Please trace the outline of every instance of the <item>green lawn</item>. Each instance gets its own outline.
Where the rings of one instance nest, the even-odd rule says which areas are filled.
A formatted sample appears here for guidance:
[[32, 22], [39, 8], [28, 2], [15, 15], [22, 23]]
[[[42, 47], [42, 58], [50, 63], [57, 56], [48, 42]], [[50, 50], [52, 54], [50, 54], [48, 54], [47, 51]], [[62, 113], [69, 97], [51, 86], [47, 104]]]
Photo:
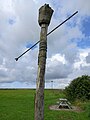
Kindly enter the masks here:
[[[34, 120], [34, 102], [35, 90], [0, 90], [0, 120]], [[84, 103], [80, 103], [80, 105], [83, 109], [84, 110], [83, 112], [79, 112], [78, 114], [78, 112], [66, 111], [57, 111], [49, 110], [49, 106], [55, 104], [58, 100], [58, 98], [63, 97], [65, 97], [63, 93], [58, 90], [45, 90], [45, 113], [44, 117], [45, 116], [44, 120], [90, 120], [90, 103], [89, 101]]]

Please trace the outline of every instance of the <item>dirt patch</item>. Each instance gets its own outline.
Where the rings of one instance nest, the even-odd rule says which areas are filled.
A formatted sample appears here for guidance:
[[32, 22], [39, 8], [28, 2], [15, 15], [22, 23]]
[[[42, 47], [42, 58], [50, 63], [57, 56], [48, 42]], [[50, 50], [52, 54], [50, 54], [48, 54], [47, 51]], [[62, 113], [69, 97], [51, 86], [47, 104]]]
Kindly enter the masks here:
[[68, 109], [62, 108], [61, 109], [57, 106], [59, 105], [53, 105], [49, 106], [49, 109], [52, 110], [57, 110], [61, 111], [62, 110], [69, 111], [82, 112], [84, 111], [79, 107], [77, 106], [72, 106], [72, 109]]

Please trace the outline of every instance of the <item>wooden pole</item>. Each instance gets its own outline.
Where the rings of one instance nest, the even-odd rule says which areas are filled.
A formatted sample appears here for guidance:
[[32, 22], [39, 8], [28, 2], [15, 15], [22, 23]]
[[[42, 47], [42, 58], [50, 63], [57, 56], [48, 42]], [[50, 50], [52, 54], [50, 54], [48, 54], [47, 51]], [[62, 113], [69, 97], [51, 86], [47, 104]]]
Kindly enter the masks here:
[[48, 6], [50, 5], [46, 4], [40, 8], [39, 11], [39, 17], [38, 21], [40, 26], [41, 26], [40, 41], [39, 48], [38, 63], [38, 68], [37, 83], [36, 91], [35, 102], [35, 120], [44, 120], [44, 91], [45, 75], [45, 68], [46, 64], [47, 48], [47, 33], [48, 27], [50, 23], [51, 18], [53, 13], [53, 10]]

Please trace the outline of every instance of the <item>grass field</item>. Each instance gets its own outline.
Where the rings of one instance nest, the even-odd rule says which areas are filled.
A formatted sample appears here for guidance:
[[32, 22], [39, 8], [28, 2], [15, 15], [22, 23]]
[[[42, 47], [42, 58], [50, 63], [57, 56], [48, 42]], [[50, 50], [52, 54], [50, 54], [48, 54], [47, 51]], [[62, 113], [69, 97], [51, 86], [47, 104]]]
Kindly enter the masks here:
[[[35, 90], [0, 90], [0, 120], [34, 120], [34, 102]], [[90, 120], [90, 101], [82, 103], [77, 103], [78, 105], [82, 107], [83, 111], [83, 112], [64, 111], [61, 111], [49, 110], [49, 106], [55, 104], [58, 100], [58, 98], [63, 97], [65, 97], [65, 95], [61, 92], [58, 90], [45, 90], [45, 112], [44, 116], [45, 116], [44, 120]]]

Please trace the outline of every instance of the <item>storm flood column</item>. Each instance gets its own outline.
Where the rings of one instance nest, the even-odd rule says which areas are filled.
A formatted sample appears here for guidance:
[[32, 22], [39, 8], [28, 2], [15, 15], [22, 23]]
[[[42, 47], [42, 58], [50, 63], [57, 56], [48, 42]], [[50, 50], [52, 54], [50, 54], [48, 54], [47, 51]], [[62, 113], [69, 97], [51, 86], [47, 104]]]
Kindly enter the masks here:
[[46, 4], [40, 8], [39, 11], [39, 16], [38, 21], [41, 28], [40, 39], [39, 49], [38, 62], [38, 67], [37, 82], [36, 90], [35, 103], [35, 120], [44, 120], [44, 94], [45, 78], [45, 68], [46, 64], [47, 50], [47, 33], [48, 27], [50, 23], [51, 18], [53, 13], [53, 9], [52, 11], [51, 7], [49, 7], [49, 4]]

